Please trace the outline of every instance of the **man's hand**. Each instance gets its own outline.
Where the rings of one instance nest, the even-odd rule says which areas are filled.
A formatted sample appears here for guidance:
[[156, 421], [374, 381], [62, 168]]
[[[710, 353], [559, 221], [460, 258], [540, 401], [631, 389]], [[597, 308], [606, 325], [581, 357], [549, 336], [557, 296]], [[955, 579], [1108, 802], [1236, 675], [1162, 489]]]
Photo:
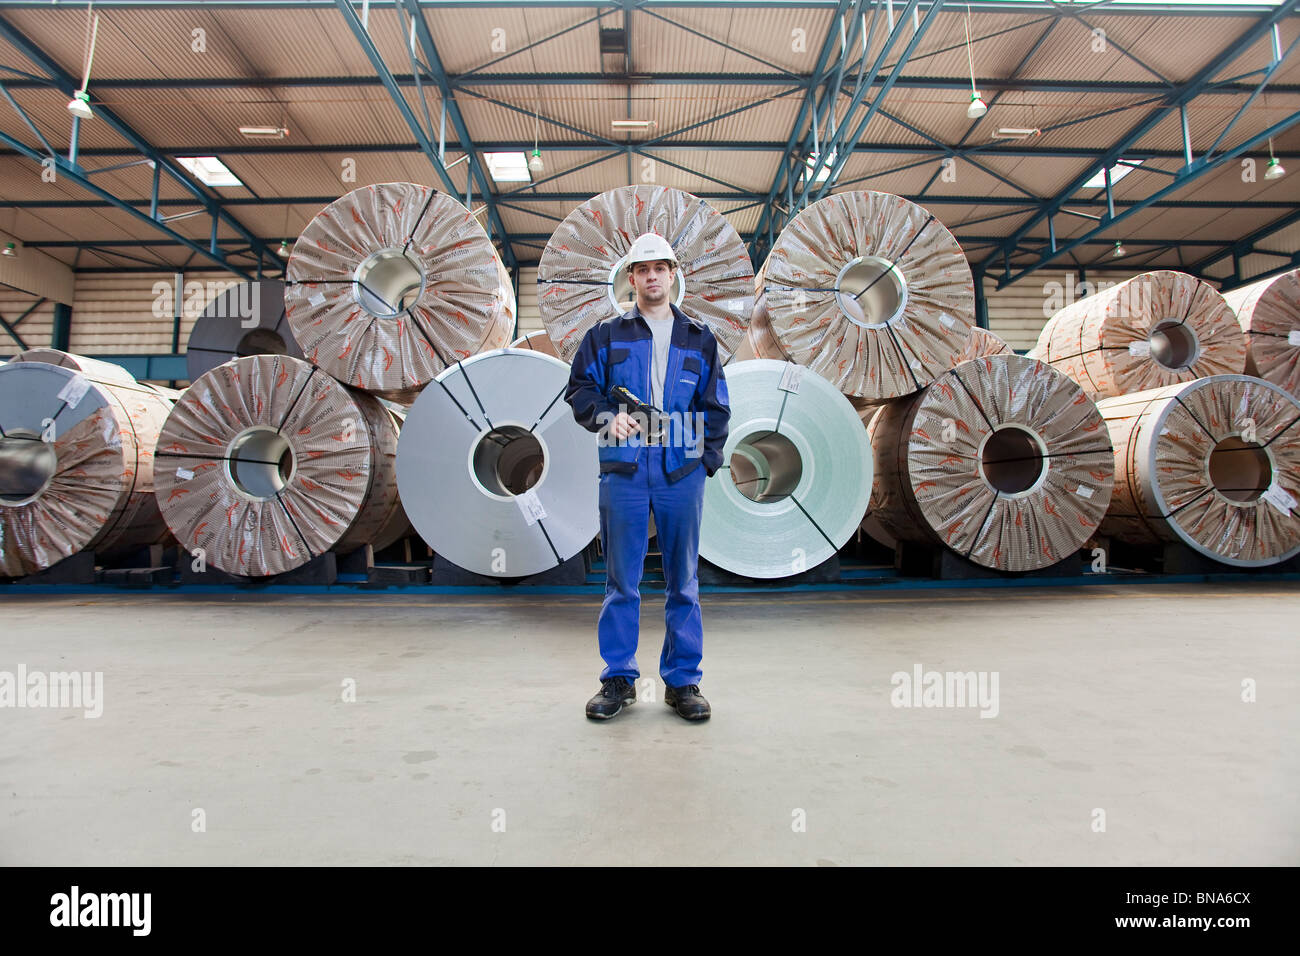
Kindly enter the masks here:
[[627, 413], [620, 411], [611, 424], [611, 432], [617, 440], [622, 441], [634, 433], [640, 431], [640, 423]]

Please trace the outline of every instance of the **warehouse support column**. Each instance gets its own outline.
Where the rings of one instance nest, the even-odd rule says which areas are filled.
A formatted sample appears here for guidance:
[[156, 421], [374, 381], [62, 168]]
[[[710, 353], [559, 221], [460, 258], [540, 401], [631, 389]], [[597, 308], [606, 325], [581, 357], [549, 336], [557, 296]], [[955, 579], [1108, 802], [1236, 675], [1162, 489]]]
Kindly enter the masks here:
[[70, 351], [70, 331], [72, 310], [70, 305], [63, 303], [56, 303], [54, 308], [51, 347], [65, 352]]
[[977, 326], [982, 329], [989, 329], [989, 322], [987, 302], [984, 287], [984, 273], [982, 269], [978, 269], [973, 272], [975, 304], [975, 316]]

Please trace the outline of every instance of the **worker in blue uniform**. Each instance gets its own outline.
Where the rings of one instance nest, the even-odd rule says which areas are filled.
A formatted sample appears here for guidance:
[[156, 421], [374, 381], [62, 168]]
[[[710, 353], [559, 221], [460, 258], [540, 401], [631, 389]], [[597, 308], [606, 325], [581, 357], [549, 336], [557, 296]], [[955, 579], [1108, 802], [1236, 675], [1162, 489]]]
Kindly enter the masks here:
[[636, 700], [641, 575], [648, 546], [648, 522], [653, 510], [666, 584], [665, 639], [659, 663], [667, 704], [686, 720], [707, 720], [712, 709], [700, 692], [703, 628], [698, 596], [698, 549], [705, 480], [720, 469], [730, 414], [726, 384], [716, 339], [706, 326], [685, 314], [669, 300], [679, 264], [669, 242], [652, 232], [637, 237], [625, 261], [637, 302], [630, 312], [600, 322], [587, 332], [573, 361], [565, 396], [579, 424], [598, 435], [600, 471], [599, 507], [602, 546], [607, 568], [606, 592], [596, 628], [603, 662], [600, 691], [585, 706], [589, 719], [610, 719]]

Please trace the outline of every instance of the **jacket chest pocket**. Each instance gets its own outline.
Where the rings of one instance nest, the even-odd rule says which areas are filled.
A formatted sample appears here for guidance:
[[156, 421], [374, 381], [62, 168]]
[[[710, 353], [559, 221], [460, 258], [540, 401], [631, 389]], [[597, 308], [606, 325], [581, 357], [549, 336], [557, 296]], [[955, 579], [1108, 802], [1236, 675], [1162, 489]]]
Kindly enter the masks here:
[[702, 372], [702, 366], [700, 360], [693, 356], [687, 356], [683, 358], [681, 369], [672, 390], [684, 399], [685, 404], [689, 404], [698, 387]]
[[632, 350], [625, 348], [612, 348], [609, 354], [608, 367], [608, 383], [610, 388], [621, 386], [628, 388], [634, 392], [635, 367], [636, 363], [632, 359]]

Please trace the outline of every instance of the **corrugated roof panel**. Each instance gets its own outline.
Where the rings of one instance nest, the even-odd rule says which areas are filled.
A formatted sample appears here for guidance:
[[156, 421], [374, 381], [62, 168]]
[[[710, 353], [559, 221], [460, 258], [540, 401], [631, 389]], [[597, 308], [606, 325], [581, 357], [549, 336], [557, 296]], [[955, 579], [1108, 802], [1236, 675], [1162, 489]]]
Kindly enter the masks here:
[[1289, 255], [1300, 249], [1300, 223], [1294, 223], [1289, 226], [1283, 228], [1256, 243], [1257, 248], [1270, 250], [1285, 253]]
[[[484, 6], [470, 9], [435, 8], [424, 11], [434, 43], [448, 73], [454, 75], [482, 68], [487, 73], [570, 72], [600, 72], [598, 22], [583, 23], [592, 19], [596, 12], [588, 8], [532, 8]], [[621, 14], [606, 14], [602, 19], [607, 27], [621, 23]]]
[[[1283, 121], [1300, 110], [1300, 95], [1279, 93], [1262, 95], [1235, 124], [1216, 152], [1225, 152], [1257, 136], [1271, 126]], [[1194, 102], [1188, 110], [1188, 126], [1194, 153], [1199, 154], [1208, 149], [1248, 98], [1245, 94], [1206, 97]], [[1159, 125], [1139, 141], [1136, 148], [1182, 150], [1181, 120], [1176, 110], [1161, 121]], [[1300, 129], [1286, 133], [1300, 143]]]
[[[725, 49], [717, 44], [694, 38], [683, 30], [642, 12], [633, 13], [633, 37], [637, 48], [633, 66], [638, 70], [651, 68], [641, 61], [642, 41], [648, 47], [670, 47], [674, 50], [666, 59], [681, 66], [660, 66], [659, 71], [697, 71], [702, 63], [717, 64], [716, 71], [727, 73], [775, 73], [775, 68], [803, 75], [811, 75], [832, 20], [832, 11], [824, 9], [766, 8], [734, 10], [683, 7], [653, 11], [661, 16], [717, 39], [735, 49]], [[703, 60], [682, 59], [695, 43], [702, 44]], [[651, 57], [661, 55], [651, 49]]]
[[[1105, 17], [1095, 12], [1085, 18], [1092, 28], [1074, 19], [1063, 20], [1020, 72], [1021, 77], [1039, 79], [1068, 78], [1080, 80], [1094, 79], [1110, 81], [1160, 82], [1160, 77], [1121, 52], [1121, 48], [1131, 51], [1143, 40], [1149, 45], [1184, 43], [1192, 25], [1184, 21], [1142, 16]], [[1104, 37], [1093, 34], [1093, 28], [1104, 30]]]
[[[205, 11], [216, 29], [236, 43], [240, 54], [260, 77], [340, 76], [373, 76], [372, 65], [341, 15], [334, 9], [313, 9], [295, 10], [280, 8], [266, 10], [230, 8]], [[390, 11], [372, 10], [373, 37], [395, 72], [408, 73], [410, 66], [397, 67], [406, 60], [395, 27], [385, 29], [386, 19], [392, 16]]]

